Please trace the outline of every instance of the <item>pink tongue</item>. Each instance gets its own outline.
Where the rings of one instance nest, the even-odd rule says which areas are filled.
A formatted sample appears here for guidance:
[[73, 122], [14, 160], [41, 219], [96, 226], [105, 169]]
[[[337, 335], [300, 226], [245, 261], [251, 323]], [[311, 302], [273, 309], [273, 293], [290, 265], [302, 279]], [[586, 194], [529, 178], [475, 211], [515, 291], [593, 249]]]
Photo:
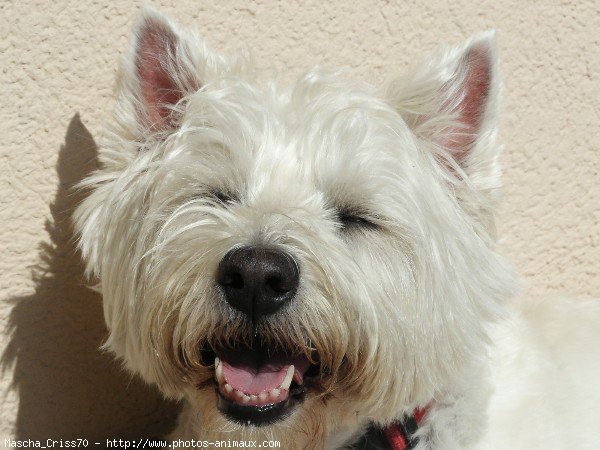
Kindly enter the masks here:
[[286, 375], [289, 365], [274, 365], [268, 364], [257, 368], [244, 365], [238, 365], [234, 366], [223, 360], [222, 364], [225, 381], [231, 385], [235, 389], [249, 395], [251, 394], [258, 395], [262, 392], [268, 392], [280, 386]]
[[248, 395], [258, 395], [263, 392], [267, 392], [280, 387], [287, 373], [288, 368], [293, 364], [295, 368], [293, 379], [300, 385], [303, 380], [303, 376], [310, 364], [307, 358], [302, 356], [272, 355], [267, 362], [262, 357], [251, 351], [247, 352], [224, 352], [218, 356], [222, 363], [224, 380], [235, 389]]

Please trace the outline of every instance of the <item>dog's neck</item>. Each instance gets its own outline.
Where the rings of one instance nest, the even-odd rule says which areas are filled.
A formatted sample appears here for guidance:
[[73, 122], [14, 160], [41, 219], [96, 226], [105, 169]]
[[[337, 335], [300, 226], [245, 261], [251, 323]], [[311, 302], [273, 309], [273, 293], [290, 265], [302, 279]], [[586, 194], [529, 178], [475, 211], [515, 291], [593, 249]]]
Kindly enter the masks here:
[[[412, 416], [406, 416], [387, 426], [378, 426], [370, 422], [366, 422], [350, 436], [345, 430], [330, 437], [326, 449], [340, 449], [365, 450], [375, 449], [398, 450], [437, 450], [447, 448], [469, 448], [482, 437], [486, 426], [487, 417], [486, 412], [492, 392], [487, 362], [477, 361], [465, 368], [462, 376], [423, 408], [415, 410]], [[341, 442], [342, 436], [346, 436], [346, 440]]]

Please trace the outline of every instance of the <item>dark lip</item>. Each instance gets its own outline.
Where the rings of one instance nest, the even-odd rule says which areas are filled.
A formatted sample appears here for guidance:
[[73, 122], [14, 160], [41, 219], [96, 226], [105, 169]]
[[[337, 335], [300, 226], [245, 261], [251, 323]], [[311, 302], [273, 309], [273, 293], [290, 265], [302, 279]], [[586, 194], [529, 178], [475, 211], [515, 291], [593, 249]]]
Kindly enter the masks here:
[[[214, 349], [209, 346], [204, 346], [199, 350], [200, 360], [201, 364], [206, 367], [209, 368], [214, 365], [214, 361], [217, 354]], [[319, 358], [317, 352], [313, 352], [313, 360], [317, 362], [310, 365], [305, 378], [316, 379], [320, 372], [320, 363]], [[244, 349], [238, 349], [238, 351], [244, 351]], [[229, 351], [232, 349], [226, 349]]]
[[293, 412], [297, 405], [303, 402], [305, 395], [305, 387], [302, 385], [290, 390], [290, 394], [286, 400], [273, 404], [260, 406], [242, 405], [225, 398], [216, 387], [217, 399], [217, 408], [224, 416], [233, 421], [242, 425], [251, 425], [257, 427], [269, 425], [280, 421], [286, 418]]

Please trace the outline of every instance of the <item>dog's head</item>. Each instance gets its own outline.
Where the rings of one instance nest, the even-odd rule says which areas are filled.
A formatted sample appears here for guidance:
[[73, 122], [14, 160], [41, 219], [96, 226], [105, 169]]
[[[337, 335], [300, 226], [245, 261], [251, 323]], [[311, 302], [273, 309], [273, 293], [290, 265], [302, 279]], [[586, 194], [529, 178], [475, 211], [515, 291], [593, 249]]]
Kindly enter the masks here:
[[273, 83], [260, 84], [245, 54], [230, 59], [218, 53], [199, 37], [184, 31], [164, 17], [146, 9], [139, 18], [131, 48], [121, 65], [114, 125], [107, 130], [101, 153], [103, 168], [84, 183], [93, 190], [76, 212], [76, 224], [89, 273], [100, 280], [109, 335], [106, 346], [124, 360], [127, 366], [170, 396], [187, 399], [197, 421], [224, 429], [237, 423], [238, 428], [303, 430], [305, 439], [321, 439], [325, 429], [338, 426], [342, 418], [370, 417], [383, 423], [430, 401], [463, 374], [470, 361], [484, 353], [485, 326], [498, 313], [498, 304], [513, 294], [513, 271], [494, 250], [493, 207], [499, 182], [496, 138], [497, 64], [493, 35], [484, 33], [456, 49], [441, 49], [412, 71], [378, 90], [317, 68], [309, 71], [290, 88], [280, 89]]

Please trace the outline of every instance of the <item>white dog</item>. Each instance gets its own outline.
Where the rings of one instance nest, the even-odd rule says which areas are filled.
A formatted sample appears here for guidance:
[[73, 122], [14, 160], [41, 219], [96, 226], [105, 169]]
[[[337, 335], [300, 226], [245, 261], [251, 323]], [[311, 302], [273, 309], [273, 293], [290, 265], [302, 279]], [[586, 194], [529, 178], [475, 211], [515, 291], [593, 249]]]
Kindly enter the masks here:
[[519, 289], [514, 269], [497, 251], [493, 217], [500, 184], [497, 137], [499, 81], [494, 33], [479, 34], [457, 49], [441, 48], [415, 69], [381, 89], [346, 80], [342, 75], [315, 67], [289, 88], [259, 81], [245, 52], [231, 59], [214, 51], [205, 41], [150, 9], [142, 10], [130, 49], [121, 66], [114, 124], [106, 131], [100, 154], [102, 168], [83, 184], [92, 191], [76, 212], [75, 221], [89, 275], [99, 279], [109, 336], [105, 346], [123, 360], [127, 368], [160, 388], [166, 396], [184, 400], [184, 409], [172, 439], [281, 441], [281, 448], [554, 449], [600, 449], [600, 302], [571, 303], [561, 298], [539, 305], [505, 306]]

